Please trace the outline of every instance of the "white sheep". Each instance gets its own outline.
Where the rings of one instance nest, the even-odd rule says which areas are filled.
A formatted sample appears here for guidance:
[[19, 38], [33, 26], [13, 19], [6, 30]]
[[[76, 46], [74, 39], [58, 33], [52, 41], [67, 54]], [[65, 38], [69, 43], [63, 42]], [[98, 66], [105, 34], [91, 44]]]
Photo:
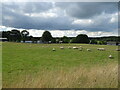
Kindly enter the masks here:
[[91, 49], [87, 49], [87, 51], [91, 51]]
[[73, 47], [73, 49], [78, 49], [78, 47]]
[[116, 49], [116, 51], [120, 51], [120, 49]]
[[102, 48], [99, 50], [104, 51], [105, 51], [105, 48]]
[[97, 48], [97, 50], [101, 51], [105, 51], [105, 48]]
[[52, 51], [56, 51], [55, 47], [54, 49], [53, 47]]
[[60, 47], [60, 49], [64, 49], [64, 47]]
[[112, 58], [114, 57], [111, 55], [109, 55], [110, 60]]

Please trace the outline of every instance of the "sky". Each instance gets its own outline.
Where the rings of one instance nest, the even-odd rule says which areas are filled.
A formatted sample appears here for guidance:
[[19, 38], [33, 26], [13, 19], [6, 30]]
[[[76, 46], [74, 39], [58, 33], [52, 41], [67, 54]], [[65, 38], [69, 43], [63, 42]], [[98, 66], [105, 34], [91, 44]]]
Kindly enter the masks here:
[[0, 25], [0, 30], [5, 31], [11, 30], [13, 29], [17, 29], [21, 31], [25, 29], [29, 31], [31, 36], [37, 37], [41, 37], [44, 31], [46, 30], [50, 31], [53, 37], [60, 37], [64, 36], [73, 37], [77, 36], [79, 34], [86, 34], [90, 37], [112, 36], [117, 36], [118, 34], [118, 3], [116, 2], [3, 2], [2, 5], [2, 25]]

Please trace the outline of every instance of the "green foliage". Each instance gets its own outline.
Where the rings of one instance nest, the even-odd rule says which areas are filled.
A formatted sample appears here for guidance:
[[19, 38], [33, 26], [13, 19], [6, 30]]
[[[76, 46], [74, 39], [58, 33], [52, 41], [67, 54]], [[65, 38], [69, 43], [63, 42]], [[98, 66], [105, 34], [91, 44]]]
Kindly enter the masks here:
[[[19, 30], [14, 29], [10, 31], [8, 31], [5, 33], [3, 33], [7, 35], [6, 37], [7, 37], [9, 41], [20, 42], [21, 40], [21, 35]], [[5, 36], [6, 35], [4, 35], [4, 36]]]
[[97, 44], [97, 40], [92, 39], [90, 42], [90, 44]]
[[85, 34], [79, 34], [77, 37], [72, 39], [72, 42], [75, 43], [84, 43], [88, 44], [90, 41], [87, 35]]
[[30, 33], [26, 30], [23, 30], [21, 33], [23, 42], [25, 42], [27, 38], [27, 37], [29, 34]]
[[56, 39], [54, 38], [52, 38], [52, 43], [56, 43]]
[[71, 43], [77, 43], [76, 40], [76, 38], [72, 38], [71, 41]]
[[46, 42], [49, 43], [47, 42], [52, 41], [52, 36], [50, 32], [49, 31], [45, 31], [42, 36], [42, 40], [45, 44]]
[[62, 39], [63, 43], [69, 43], [70, 41], [70, 40], [67, 36], [63, 36]]
[[108, 43], [105, 41], [97, 41], [97, 44], [102, 45], [106, 45]]

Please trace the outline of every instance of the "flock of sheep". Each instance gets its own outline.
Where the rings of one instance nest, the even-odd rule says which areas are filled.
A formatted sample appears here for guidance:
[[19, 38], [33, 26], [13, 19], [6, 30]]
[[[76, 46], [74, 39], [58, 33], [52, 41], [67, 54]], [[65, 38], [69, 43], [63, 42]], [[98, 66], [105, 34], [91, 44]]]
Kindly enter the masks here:
[[[78, 47], [74, 47], [76, 46], [72, 47], [68, 46], [69, 49], [73, 49], [71, 48], [75, 49], [79, 49], [77, 50], [82, 51], [83, 49], [83, 47], [82, 46]], [[97, 48], [97, 50], [101, 51], [105, 51], [105, 48]], [[114, 57], [111, 55], [107, 56], [112, 59]], [[60, 49], [64, 49], [63, 45], [62, 47], [61, 45]], [[52, 51], [56, 51], [55, 47], [54, 49], [53, 47]], [[92, 49], [88, 49], [86, 50], [90, 52], [91, 50]], [[120, 49], [116, 49], [116, 51], [120, 51]]]

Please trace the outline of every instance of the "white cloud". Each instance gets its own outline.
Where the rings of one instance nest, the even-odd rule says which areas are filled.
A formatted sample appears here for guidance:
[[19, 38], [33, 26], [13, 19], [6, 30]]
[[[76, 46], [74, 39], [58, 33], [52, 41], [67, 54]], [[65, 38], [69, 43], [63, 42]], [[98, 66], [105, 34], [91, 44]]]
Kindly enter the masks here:
[[28, 14], [30, 13], [25, 13], [24, 15], [32, 17], [40, 17], [47, 18], [51, 17], [55, 17], [59, 16], [55, 13], [45, 12], [41, 12], [43, 13], [34, 13]]
[[118, 22], [118, 13], [113, 14], [111, 16], [110, 23], [113, 23]]
[[[38, 13], [40, 12], [34, 13], [25, 13], [24, 15], [32, 17], [36, 17], [47, 18], [58, 17], [58, 14], [57, 14], [59, 10], [59, 8], [51, 8], [53, 9], [49, 9], [49, 10], [45, 12], [42, 12]], [[54, 6], [54, 3], [53, 4]]]
[[116, 22], [117, 21], [116, 18], [112, 17], [110, 21], [112, 23]]
[[88, 25], [94, 23], [91, 19], [77, 19], [73, 21], [72, 24], [77, 24], [84, 25]]

